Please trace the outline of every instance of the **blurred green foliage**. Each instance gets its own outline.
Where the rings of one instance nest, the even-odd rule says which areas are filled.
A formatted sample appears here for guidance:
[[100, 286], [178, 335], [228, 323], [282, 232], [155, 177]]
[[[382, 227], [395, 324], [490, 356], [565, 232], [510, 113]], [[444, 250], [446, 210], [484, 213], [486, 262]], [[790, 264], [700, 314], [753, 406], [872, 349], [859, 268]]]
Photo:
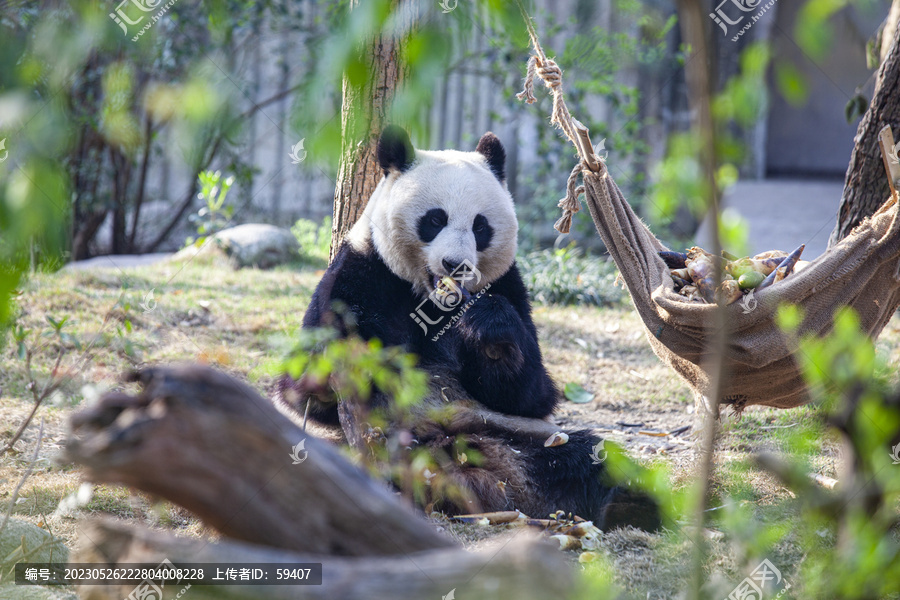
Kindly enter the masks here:
[[[740, 128], [750, 129], [763, 114], [768, 95], [766, 77], [771, 60], [771, 51], [766, 43], [755, 43], [748, 46], [740, 56], [740, 73], [727, 81], [720, 92], [710, 99], [712, 115], [716, 128], [716, 165], [715, 192], [720, 198], [726, 189], [738, 180], [740, 167], [746, 157], [746, 148], [739, 132]], [[701, 143], [694, 130], [673, 135], [669, 138], [666, 155], [656, 168], [651, 205], [649, 215], [651, 222], [663, 227], [673, 219], [678, 211], [686, 209], [698, 220], [707, 215], [710, 182], [703, 180], [700, 158]], [[746, 253], [746, 224], [738, 214], [719, 215], [718, 224], [722, 246], [735, 254], [742, 255]]]
[[[361, 427], [366, 427], [360, 432], [366, 451], [354, 453], [354, 457], [375, 477], [395, 484], [411, 501], [428, 510], [434, 504], [446, 500], [462, 502], [465, 493], [452, 478], [451, 463], [478, 465], [482, 456], [459, 438], [452, 441], [449, 454], [442, 449], [414, 444], [414, 429], [422, 418], [437, 422], [452, 418], [453, 406], [427, 407], [422, 402], [429, 390], [430, 376], [416, 367], [418, 358], [399, 347], [385, 347], [376, 339], [366, 341], [356, 336], [341, 338], [330, 328], [300, 329], [295, 339], [300, 339], [277, 370], [287, 374], [319, 398], [353, 405], [352, 411]], [[390, 401], [386, 404], [372, 401], [375, 393], [384, 394]]]
[[[195, 178], [215, 160], [243, 186], [252, 177], [241, 135], [247, 117], [259, 108], [244, 110], [245, 96], [239, 76], [238, 51], [246, 33], [286, 5], [278, 0], [235, 0], [194, 3], [178, 2], [133, 42], [137, 28], [150, 24], [151, 16], [126, 3], [117, 5], [76, 0], [51, 6], [12, 2], [0, 17], [0, 62], [11, 67], [0, 74], [0, 104], [3, 114], [0, 135], [13, 150], [2, 167], [20, 176], [32, 173], [50, 199], [64, 225], [52, 236], [54, 247], [74, 258], [86, 258], [103, 221], [110, 219], [112, 252], [152, 251], [190, 211], [200, 184]], [[141, 240], [141, 205], [151, 200], [148, 173], [165, 154], [188, 170], [190, 185], [172, 202], [173, 208], [150, 240]], [[303, 22], [295, 10], [283, 14], [288, 20]], [[154, 151], [164, 138], [164, 152]], [[138, 22], [128, 26], [120, 17]]]
[[[798, 345], [796, 357], [820, 408], [822, 419], [843, 441], [843, 467], [840, 484], [834, 492], [823, 492], [802, 476], [788, 484], [797, 497], [794, 503], [798, 516], [790, 530], [782, 532], [804, 548], [805, 556], [798, 566], [801, 587], [796, 596], [843, 599], [894, 598], [900, 591], [900, 539], [896, 534], [900, 496], [900, 466], [892, 457], [900, 447], [900, 407], [895, 370], [876, 354], [873, 342], [861, 328], [858, 315], [849, 307], [836, 311], [833, 330], [827, 336], [815, 337], [804, 332], [802, 309], [792, 305], [782, 307], [778, 316], [779, 324]], [[788, 471], [809, 472], [809, 465], [821, 450], [821, 435], [813, 424], [803, 424], [792, 433], [790, 444], [795, 456], [790, 459]]]
[[627, 292], [616, 285], [617, 270], [614, 264], [607, 259], [587, 255], [573, 243], [564, 248], [539, 250], [521, 255], [516, 260], [524, 281], [533, 301], [549, 304], [611, 306], [623, 302], [628, 296]]
[[380, 340], [374, 339], [366, 341], [357, 337], [339, 338], [333, 329], [302, 329], [297, 333], [298, 341], [283, 366], [283, 371], [296, 380], [306, 376], [313, 385], [326, 385], [335, 390], [339, 398], [350, 397], [365, 401], [370, 398], [375, 388], [391, 396], [400, 408], [412, 406], [424, 396], [427, 384], [426, 374], [415, 368], [417, 357], [397, 347], [384, 348]]
[[[731, 460], [719, 453], [707, 514], [711, 539], [717, 539], [716, 554], [708, 558], [701, 598], [725, 598], [764, 560], [769, 560], [783, 576], [779, 598], [828, 598], [833, 600], [894, 599], [900, 594], [900, 537], [896, 531], [900, 518], [900, 400], [895, 369], [878, 356], [855, 311], [845, 308], [835, 314], [833, 331], [819, 338], [804, 331], [804, 311], [793, 305], [783, 305], [776, 316], [789, 342], [797, 348], [795, 355], [814, 399], [814, 407], [802, 410], [805, 416], [784, 414], [791, 425], [779, 430], [782, 442], [776, 452], [760, 453], [757, 464]], [[616, 445], [607, 441], [605, 466], [611, 482], [634, 485], [648, 492], [660, 505], [666, 529], [652, 551], [657, 558], [677, 556], [693, 550], [693, 532], [687, 526], [701, 486], [673, 480], [667, 461], [637, 462]], [[818, 486], [810, 475], [821, 472], [823, 454], [838, 438], [842, 441], [840, 480], [834, 490]], [[611, 590], [617, 574], [607, 561], [586, 567], [584, 587]], [[789, 493], [762, 496], [757, 483], [765, 472]], [[675, 565], [669, 591], [684, 591], [689, 573]], [[766, 590], [763, 597], [775, 597], [777, 590]]]
[[201, 245], [208, 237], [229, 226], [234, 212], [234, 205], [224, 203], [229, 191], [234, 182], [234, 176], [223, 177], [220, 171], [204, 171], [199, 174], [200, 191], [197, 197], [207, 203], [197, 213], [190, 216], [189, 220], [196, 228], [197, 238], [189, 237], [186, 241], [186, 245]]
[[331, 244], [332, 226], [332, 218], [329, 216], [324, 218], [320, 224], [307, 219], [300, 219], [292, 226], [291, 231], [298, 241], [300, 257], [307, 262], [323, 267], [327, 266]]

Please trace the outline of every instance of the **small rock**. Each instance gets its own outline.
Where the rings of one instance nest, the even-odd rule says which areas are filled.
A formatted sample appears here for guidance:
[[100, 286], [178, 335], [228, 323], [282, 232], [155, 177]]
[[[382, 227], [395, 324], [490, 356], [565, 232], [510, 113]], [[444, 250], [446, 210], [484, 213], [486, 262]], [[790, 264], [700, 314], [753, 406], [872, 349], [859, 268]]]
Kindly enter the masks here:
[[265, 224], [244, 224], [221, 231], [206, 239], [200, 247], [190, 246], [180, 251], [172, 259], [176, 261], [214, 261], [217, 255], [224, 255], [234, 268], [255, 267], [265, 269], [289, 262], [298, 256], [299, 246], [295, 236], [287, 229]]
[[[30, 523], [14, 518], [10, 518], [0, 537], [0, 556], [4, 557], [17, 556], [13, 553], [24, 551], [28, 553], [28, 562], [67, 562], [69, 552], [61, 540], [54, 540], [49, 532]], [[39, 551], [32, 553], [36, 548], [43, 546]]]

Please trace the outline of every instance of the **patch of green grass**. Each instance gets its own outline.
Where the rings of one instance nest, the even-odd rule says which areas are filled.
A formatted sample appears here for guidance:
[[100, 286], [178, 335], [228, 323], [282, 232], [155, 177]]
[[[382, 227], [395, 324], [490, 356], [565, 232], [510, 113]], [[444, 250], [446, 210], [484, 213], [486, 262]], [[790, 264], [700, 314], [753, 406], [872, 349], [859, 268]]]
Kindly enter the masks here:
[[[48, 516], [53, 513], [62, 499], [77, 490], [79, 484], [61, 483], [59, 479], [37, 477], [33, 480], [48, 483], [36, 483], [25, 487], [20, 496], [20, 501], [17, 505], [15, 511], [16, 515], [37, 516]], [[102, 485], [94, 486], [91, 500], [81, 510], [87, 513], [97, 512], [110, 514], [125, 518], [135, 517], [134, 502], [134, 493], [126, 488]]]
[[[59, 372], [65, 376], [64, 395], [77, 405], [83, 398], [84, 386], [116, 387], [119, 373], [148, 362], [199, 361], [217, 364], [246, 376], [274, 357], [265, 355], [271, 336], [297, 330], [319, 275], [312, 269], [295, 270], [285, 268], [268, 271], [249, 269], [234, 271], [224, 267], [175, 263], [164, 263], [140, 268], [79, 271], [64, 270], [53, 274], [35, 274], [23, 287], [16, 324], [32, 332], [26, 342], [35, 350], [33, 369], [40, 383], [48, 380], [59, 346], [49, 333], [48, 317], [69, 317], [64, 329], [78, 343], [67, 343]], [[5, 396], [31, 401], [22, 361], [8, 344], [0, 354], [0, 382]]]
[[766, 451], [825, 455], [838, 443], [833, 434], [827, 430], [817, 407], [810, 405], [790, 409], [775, 409], [756, 407], [749, 408], [739, 417], [727, 418], [723, 420], [721, 441], [725, 448], [745, 452], [753, 452]]

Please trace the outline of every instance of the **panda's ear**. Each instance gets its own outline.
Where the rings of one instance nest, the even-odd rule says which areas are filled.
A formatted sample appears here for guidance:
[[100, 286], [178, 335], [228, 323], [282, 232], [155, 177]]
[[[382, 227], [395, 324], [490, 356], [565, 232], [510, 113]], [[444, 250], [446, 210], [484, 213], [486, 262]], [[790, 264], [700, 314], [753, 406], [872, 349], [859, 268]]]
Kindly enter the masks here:
[[505, 182], [505, 165], [506, 155], [504, 147], [498, 138], [491, 132], [487, 132], [481, 138], [476, 148], [477, 152], [483, 155], [486, 159], [490, 169], [501, 183]]
[[395, 125], [388, 125], [382, 132], [377, 145], [377, 157], [380, 165], [386, 174], [391, 171], [405, 172], [415, 160], [415, 151], [412, 145], [408, 133], [402, 128]]

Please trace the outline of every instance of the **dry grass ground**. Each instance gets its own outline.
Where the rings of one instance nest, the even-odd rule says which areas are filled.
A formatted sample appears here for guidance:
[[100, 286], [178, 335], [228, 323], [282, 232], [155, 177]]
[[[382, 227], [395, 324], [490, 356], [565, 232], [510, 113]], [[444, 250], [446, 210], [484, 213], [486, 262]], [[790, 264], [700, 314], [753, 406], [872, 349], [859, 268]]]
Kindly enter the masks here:
[[[78, 342], [66, 341], [62, 367], [67, 379], [59, 392], [53, 395], [11, 454], [0, 458], [0, 501], [5, 505], [24, 471], [36, 440], [39, 421], [44, 419], [44, 438], [37, 469], [21, 490], [14, 515], [47, 528], [71, 543], [77, 537], [79, 519], [100, 512], [152, 526], [178, 529], [187, 535], [210, 535], [191, 515], [176, 507], [117, 487], [97, 486], [88, 504], [69, 516], [51, 516], [62, 498], [76, 491], [81, 483], [80, 470], [52, 462], [65, 438], [66, 418], [80, 405], [117, 384], [117, 374], [139, 364], [179, 361], [205, 361], [248, 380], [264, 395], [269, 392], [284, 343], [298, 326], [320, 273], [312, 268], [284, 268], [272, 271], [245, 270], [238, 272], [211, 264], [166, 264], [125, 270], [110, 269], [38, 275], [23, 287], [19, 325], [30, 330], [29, 343], [35, 347], [34, 369], [39, 383], [45, 382], [60, 346], [54, 337], [41, 335], [50, 329], [46, 317], [69, 317], [64, 329]], [[608, 308], [537, 305], [534, 310], [546, 362], [557, 383], [576, 382], [595, 395], [589, 404], [563, 403], [555, 419], [566, 428], [590, 428], [623, 446], [643, 461], [667, 464], [675, 487], [687, 486], [694, 468], [694, 432], [659, 436], [693, 422], [693, 400], [686, 386], [649, 351], [638, 317], [630, 306]], [[817, 421], [815, 408], [805, 407], [791, 410], [748, 409], [741, 419], [726, 415], [717, 451], [712, 503], [751, 505], [761, 518], [789, 523], [792, 516], [784, 501], [791, 495], [771, 477], [751, 466], [749, 457], [762, 449], [788, 453], [791, 432], [798, 424]], [[677, 530], [659, 535], [625, 531], [603, 536], [604, 566], [634, 598], [673, 598], [687, 574], [687, 557], [691, 542]], [[0, 445], [8, 440], [31, 407], [31, 395], [23, 362], [8, 339], [0, 358]], [[713, 539], [713, 558], [708, 566], [713, 578], [735, 583], [742, 579], [738, 540]], [[437, 524], [473, 548], [504, 532], [505, 527], [481, 528], [438, 519]], [[839, 446], [823, 434], [812, 467], [824, 475], [834, 476]], [[900, 358], [900, 321], [893, 319], [878, 344], [879, 352], [895, 366]], [[796, 563], [803, 550], [786, 543], [781, 556], [769, 557], [787, 566]]]

